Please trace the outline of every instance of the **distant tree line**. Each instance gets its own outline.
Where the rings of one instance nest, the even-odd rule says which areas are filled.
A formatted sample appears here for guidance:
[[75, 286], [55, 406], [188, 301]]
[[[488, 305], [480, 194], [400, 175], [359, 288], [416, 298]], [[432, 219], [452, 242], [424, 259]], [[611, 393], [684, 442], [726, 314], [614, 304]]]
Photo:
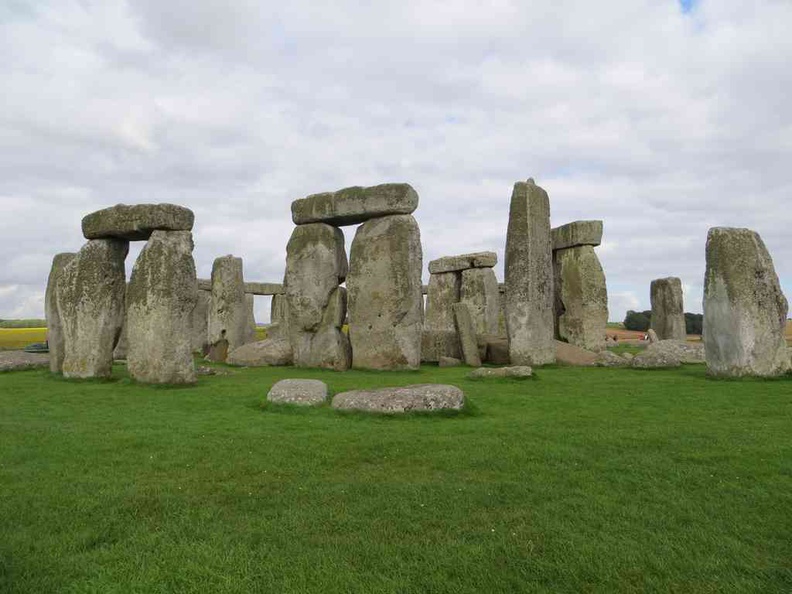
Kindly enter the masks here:
[[40, 319], [0, 319], [0, 328], [46, 328], [46, 320]]
[[[625, 329], [645, 332], [651, 327], [651, 310], [642, 311], [640, 312], [629, 310], [627, 313], [623, 323]], [[684, 313], [687, 334], [702, 334], [703, 314]]]

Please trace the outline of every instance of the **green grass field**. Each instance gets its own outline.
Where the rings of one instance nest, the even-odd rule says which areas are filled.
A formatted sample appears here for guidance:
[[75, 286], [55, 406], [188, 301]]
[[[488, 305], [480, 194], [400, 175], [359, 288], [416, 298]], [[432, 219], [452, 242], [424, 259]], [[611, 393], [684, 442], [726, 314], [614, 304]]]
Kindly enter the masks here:
[[[118, 366], [115, 381], [70, 382], [37, 370], [0, 375], [0, 592], [367, 592], [792, 592], [792, 377], [773, 381], [710, 381], [701, 365], [666, 371], [546, 367], [529, 380], [466, 380], [466, 369], [426, 367], [415, 373], [333, 372], [287, 369], [234, 370], [231, 375], [202, 377], [193, 388], [160, 388], [135, 385]], [[445, 381], [465, 389], [469, 410], [456, 415], [391, 418], [337, 413], [328, 407], [306, 410], [261, 405], [273, 381], [288, 377], [320, 378], [334, 391], [373, 386]]]

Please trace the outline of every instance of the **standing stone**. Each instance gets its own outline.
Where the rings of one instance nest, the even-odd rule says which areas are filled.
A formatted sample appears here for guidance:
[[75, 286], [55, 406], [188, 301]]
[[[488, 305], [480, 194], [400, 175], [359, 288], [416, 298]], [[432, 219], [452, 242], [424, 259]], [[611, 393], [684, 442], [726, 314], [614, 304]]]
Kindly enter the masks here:
[[775, 376], [783, 374], [789, 369], [790, 362], [784, 335], [788, 308], [788, 303], [781, 290], [771, 257], [759, 235], [750, 229], [722, 228], [709, 229], [706, 247], [706, 268], [704, 288], [704, 318], [703, 335], [708, 375], [730, 377], [749, 376]]
[[209, 359], [224, 362], [228, 352], [244, 344], [249, 336], [249, 325], [244, 288], [242, 259], [231, 255], [215, 258], [212, 271], [212, 291], [208, 325], [208, 340], [210, 347]]
[[64, 339], [64, 357], [62, 367], [64, 376], [72, 378], [102, 378], [111, 376], [113, 357], [113, 350], [119, 337], [124, 320], [124, 304], [126, 283], [124, 261], [128, 251], [128, 242], [124, 240], [109, 239], [89, 240], [74, 258], [65, 266], [56, 283], [56, 298]]
[[476, 333], [484, 335], [498, 335], [499, 308], [500, 298], [497, 279], [492, 268], [472, 268], [461, 272], [461, 287], [460, 302], [468, 305]]
[[192, 351], [193, 342], [192, 317], [198, 298], [196, 271], [192, 253], [194, 245], [191, 231], [168, 231], [156, 230], [151, 235], [136, 261], [132, 271], [126, 298], [126, 322], [128, 346], [127, 365], [131, 377], [140, 382], [159, 384], [187, 384], [196, 382]]
[[252, 342], [256, 342], [256, 331], [255, 308], [255, 301], [254, 294], [250, 293], [245, 293], [245, 303], [247, 319], [246, 328], [247, 330], [244, 345]]
[[684, 301], [681, 280], [675, 277], [652, 280], [650, 287], [651, 311], [651, 328], [655, 330], [660, 340], [686, 340], [686, 328], [684, 314]]
[[340, 370], [347, 369], [351, 363], [347, 336], [340, 332], [346, 315], [346, 292], [339, 290], [339, 285], [347, 276], [348, 266], [344, 244], [344, 237], [341, 230], [324, 223], [315, 223], [296, 226], [287, 245], [287, 257], [285, 279], [285, 291], [288, 314], [288, 333], [293, 352], [295, 367], [320, 367]]
[[47, 328], [47, 340], [49, 351], [49, 363], [50, 371], [54, 373], [61, 373], [64, 359], [64, 339], [61, 320], [58, 313], [56, 284], [64, 268], [77, 255], [73, 253], [61, 253], [54, 256], [46, 287], [45, 300], [45, 313]]
[[513, 365], [540, 365], [555, 362], [553, 278], [549, 202], [548, 194], [530, 179], [515, 184], [511, 200], [505, 255], [506, 317], [507, 330], [510, 342], [510, 358]]
[[481, 362], [475, 329], [470, 312], [469, 307], [463, 303], [458, 303], [453, 305], [453, 309], [455, 324], [459, 338], [465, 363], [470, 366], [477, 367], [481, 367]]
[[442, 357], [460, 358], [461, 354], [459, 340], [456, 332], [452, 307], [455, 303], [459, 302], [461, 295], [461, 276], [454, 272], [432, 274], [429, 281], [426, 310], [424, 320], [424, 330], [422, 340], [422, 361], [437, 362]]
[[359, 227], [351, 247], [350, 273], [348, 277], [350, 334], [353, 353], [353, 366], [361, 368], [382, 369], [416, 369], [420, 366], [422, 323], [421, 308], [422, 290], [421, 283], [422, 251], [418, 224], [411, 215], [394, 215], [368, 221]]
[[588, 351], [598, 352], [605, 348], [605, 331], [608, 319], [608, 305], [605, 275], [593, 247], [589, 245], [583, 245], [554, 252], [555, 300], [558, 338]]
[[288, 303], [286, 294], [274, 295], [271, 302], [271, 323], [267, 330], [267, 338], [281, 336], [288, 339], [288, 326], [289, 322]]
[[198, 352], [205, 353], [208, 348], [208, 322], [209, 312], [211, 305], [211, 291], [203, 290], [198, 290], [196, 304], [191, 316], [191, 330], [192, 336], [191, 343], [193, 352]]

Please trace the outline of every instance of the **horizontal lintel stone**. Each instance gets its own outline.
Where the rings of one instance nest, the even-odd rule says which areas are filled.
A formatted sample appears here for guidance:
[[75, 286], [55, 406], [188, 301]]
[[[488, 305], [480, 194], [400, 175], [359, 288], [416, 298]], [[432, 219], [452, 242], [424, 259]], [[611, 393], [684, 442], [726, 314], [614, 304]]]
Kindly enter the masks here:
[[294, 201], [291, 206], [293, 223], [299, 225], [321, 222], [336, 226], [353, 225], [384, 216], [413, 213], [418, 205], [419, 197], [415, 190], [407, 183], [389, 183], [368, 187], [355, 186], [336, 191], [316, 194]]
[[[281, 295], [285, 293], [283, 285], [279, 283], [249, 282], [244, 282], [244, 290], [245, 294], [262, 295], [266, 296], [271, 295]], [[211, 279], [198, 279], [198, 290], [211, 291]]]
[[174, 231], [191, 231], [194, 224], [194, 213], [189, 209], [175, 204], [142, 204], [130, 205], [120, 204], [87, 214], [82, 220], [82, 227], [83, 235], [88, 239], [116, 238], [131, 241], [147, 240], [155, 230]]
[[603, 222], [600, 220], [588, 220], [584, 221], [576, 221], [551, 229], [552, 243], [552, 249], [557, 250], [586, 245], [597, 246], [601, 244], [603, 229]]
[[494, 252], [479, 252], [445, 257], [434, 260], [429, 263], [429, 273], [436, 274], [450, 272], [461, 271], [473, 268], [489, 268], [494, 267], [497, 263], [497, 254]]

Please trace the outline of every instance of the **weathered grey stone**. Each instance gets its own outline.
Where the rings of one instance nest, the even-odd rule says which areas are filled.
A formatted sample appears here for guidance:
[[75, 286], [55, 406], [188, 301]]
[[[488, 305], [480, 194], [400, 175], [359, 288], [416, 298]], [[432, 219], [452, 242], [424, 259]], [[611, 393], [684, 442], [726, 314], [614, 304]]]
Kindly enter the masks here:
[[621, 354], [621, 356], [622, 358], [628, 361], [631, 361], [634, 357], [635, 355], [629, 352], [625, 352]]
[[455, 324], [459, 338], [465, 364], [475, 367], [481, 367], [481, 362], [476, 334], [469, 308], [465, 303], [457, 303], [452, 306], [454, 314]]
[[458, 359], [461, 355], [461, 350], [455, 327], [452, 306], [460, 300], [461, 292], [461, 275], [453, 273], [431, 274], [429, 283], [426, 312], [424, 318], [424, 333], [422, 345], [422, 361], [437, 362], [442, 355]]
[[[243, 269], [243, 259], [230, 255], [214, 259], [212, 274], [212, 290], [208, 321], [208, 341], [210, 348], [207, 358], [213, 361], [225, 361], [226, 354], [245, 344], [249, 337], [249, 321], [244, 290]], [[222, 340], [227, 342], [226, 348], [222, 348]]]
[[651, 315], [651, 326], [660, 340], [677, 340], [684, 341], [686, 337], [686, 327], [684, 315], [684, 301], [681, 280], [675, 277], [669, 277], [653, 280], [650, 285]]
[[784, 335], [788, 308], [788, 303], [781, 290], [771, 257], [764, 243], [758, 234], [748, 229], [726, 228], [713, 228], [709, 230], [706, 247], [706, 268], [704, 292], [704, 320], [703, 333], [708, 375], [734, 377], [750, 375], [767, 377], [781, 375], [788, 371], [790, 363]]
[[197, 281], [198, 291], [207, 291], [211, 292], [212, 288], [212, 283], [211, 279], [202, 279], [198, 278]]
[[247, 322], [246, 323], [246, 332], [244, 340], [244, 344], [252, 343], [257, 341], [255, 313], [255, 304], [254, 295], [250, 293], [245, 293], [245, 306]]
[[311, 195], [305, 198], [294, 201], [291, 206], [293, 222], [298, 225], [320, 222], [338, 226], [358, 224], [376, 218], [391, 215], [408, 215], [415, 211], [418, 205], [418, 195], [410, 185], [405, 183], [391, 183], [368, 187], [355, 186], [332, 192]]
[[334, 409], [349, 410], [356, 410], [388, 414], [396, 414], [420, 411], [430, 411], [447, 409], [458, 410], [463, 408], [465, 400], [463, 391], [454, 386], [439, 384], [422, 384], [403, 387], [393, 387], [370, 390], [357, 390], [340, 393], [333, 398], [332, 405]]
[[498, 338], [494, 337], [486, 341], [486, 353], [485, 360], [489, 363], [495, 365], [510, 365], [511, 363], [509, 355], [509, 344], [508, 339]]
[[208, 347], [208, 321], [211, 304], [211, 291], [203, 290], [198, 290], [196, 304], [191, 315], [191, 347], [193, 352], [198, 352], [205, 353]]
[[270, 402], [282, 404], [292, 404], [302, 406], [318, 406], [326, 402], [328, 395], [328, 388], [326, 384], [318, 380], [304, 379], [286, 379], [281, 380], [274, 384], [268, 393], [267, 400]]
[[701, 342], [694, 343], [676, 340], [662, 340], [647, 347], [647, 352], [660, 352], [667, 353], [672, 357], [678, 359], [683, 363], [687, 364], [704, 363], [705, 359], [704, 344]]
[[74, 258], [65, 266], [56, 282], [56, 298], [64, 339], [64, 357], [62, 368], [64, 376], [72, 378], [110, 377], [112, 368], [113, 351], [121, 331], [124, 319], [124, 305], [126, 284], [124, 262], [128, 249], [128, 241], [112, 239], [89, 240]]
[[126, 320], [126, 315], [125, 315], [121, 330], [113, 352], [113, 359], [116, 361], [120, 360], [124, 361], [127, 359], [128, 349], [127, 327]]
[[475, 268], [466, 270], [461, 273], [461, 281], [460, 302], [468, 306], [475, 330], [477, 334], [498, 335], [499, 322], [500, 298], [497, 281], [494, 271], [490, 268]]
[[467, 254], [444, 257], [434, 260], [429, 263], [429, 270], [430, 274], [437, 274], [453, 272], [459, 272], [474, 268], [493, 268], [497, 263], [497, 254], [494, 252], [479, 252]]
[[505, 258], [506, 306], [506, 321], [510, 344], [510, 358], [514, 365], [541, 365], [555, 362], [554, 324], [553, 273], [549, 215], [550, 211], [548, 194], [530, 180], [515, 184], [511, 200]]
[[558, 337], [571, 344], [590, 351], [599, 351], [605, 348], [605, 330], [608, 319], [608, 302], [605, 276], [598, 257], [590, 245], [554, 251], [555, 302]]
[[245, 292], [248, 294], [264, 296], [277, 295], [281, 295], [285, 293], [285, 289], [283, 284], [275, 283], [251, 282], [245, 282], [244, 285]]
[[305, 367], [315, 367], [331, 369], [341, 372], [350, 368], [352, 360], [352, 352], [348, 336], [341, 330], [346, 316], [347, 302], [347, 293], [345, 287], [337, 287], [331, 294], [319, 328], [314, 332], [291, 332], [292, 346], [294, 350], [295, 365]]
[[49, 349], [49, 368], [54, 373], [61, 373], [64, 356], [64, 339], [62, 325], [57, 306], [57, 290], [56, 283], [63, 269], [77, 255], [73, 253], [61, 253], [54, 256], [48, 278], [45, 295], [45, 314], [47, 326], [47, 341]]
[[659, 342], [659, 338], [654, 330], [655, 329], [650, 328], [647, 332], [647, 339], [650, 344], [654, 344], [658, 342]]
[[228, 353], [226, 361], [229, 365], [251, 367], [276, 366], [285, 366], [293, 364], [293, 356], [290, 342], [286, 336], [270, 338], [261, 341], [255, 342], [244, 345]]
[[423, 320], [421, 314], [421, 283], [422, 251], [418, 224], [411, 215], [395, 215], [368, 221], [359, 227], [351, 248], [350, 273], [348, 278], [350, 335], [352, 346], [354, 367], [376, 369], [417, 369], [420, 364]]
[[463, 363], [459, 358], [440, 356], [438, 363], [439, 367], [445, 368], [446, 367], [457, 367], [462, 365]]
[[29, 353], [22, 351], [15, 350], [13, 351], [0, 351], [0, 372], [16, 371], [48, 367], [51, 354], [41, 353]]
[[633, 357], [629, 362], [632, 368], [642, 368], [646, 369], [653, 368], [665, 368], [680, 367], [681, 361], [675, 352], [665, 349], [654, 349], [648, 348]]
[[607, 350], [603, 350], [596, 355], [595, 365], [602, 367], [627, 367], [631, 364], [629, 360]]
[[196, 273], [192, 252], [194, 247], [191, 231], [169, 231], [155, 230], [134, 264], [126, 296], [126, 325], [128, 346], [127, 367], [132, 378], [140, 382], [158, 384], [187, 384], [196, 382], [192, 352], [192, 316], [198, 297]]
[[597, 358], [597, 353], [592, 351], [587, 350], [571, 344], [565, 343], [561, 341], [556, 341], [556, 359], [558, 363], [573, 366], [590, 366], [595, 365]]
[[588, 220], [586, 221], [575, 221], [552, 229], [552, 249], [557, 250], [566, 249], [581, 246], [600, 246], [603, 232], [603, 222], [600, 220]]
[[154, 230], [190, 231], [193, 227], [194, 221], [194, 214], [190, 209], [172, 204], [145, 204], [129, 205], [120, 204], [97, 211], [84, 217], [82, 221], [82, 228], [84, 236], [88, 239], [113, 238], [128, 240], [147, 240]]
[[480, 368], [473, 371], [468, 374], [468, 378], [472, 379], [491, 378], [514, 378], [518, 379], [532, 377], [532, 368], [529, 366], [511, 366], [513, 367], [489, 368]]
[[267, 330], [267, 338], [285, 337], [287, 340], [289, 336], [289, 322], [288, 303], [286, 295], [276, 295], [272, 297], [271, 306], [271, 323]]

